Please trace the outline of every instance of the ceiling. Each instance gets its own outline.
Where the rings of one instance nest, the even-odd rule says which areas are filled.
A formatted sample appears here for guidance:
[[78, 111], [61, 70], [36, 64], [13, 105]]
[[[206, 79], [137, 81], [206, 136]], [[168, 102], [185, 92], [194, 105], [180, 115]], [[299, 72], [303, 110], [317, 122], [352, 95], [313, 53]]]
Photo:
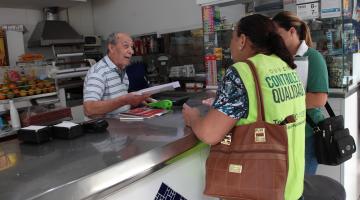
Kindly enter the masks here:
[[77, 6], [86, 3], [87, 0], [1, 0], [0, 3], [0, 8], [18, 8], [37, 9], [41, 9], [47, 7], [60, 7], [65, 8]]

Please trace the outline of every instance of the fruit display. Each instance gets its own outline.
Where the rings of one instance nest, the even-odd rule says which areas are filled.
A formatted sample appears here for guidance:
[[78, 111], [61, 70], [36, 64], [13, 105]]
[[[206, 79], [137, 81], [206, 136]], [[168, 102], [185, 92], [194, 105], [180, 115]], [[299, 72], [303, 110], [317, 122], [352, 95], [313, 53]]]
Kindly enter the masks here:
[[56, 90], [55, 83], [53, 79], [45, 79], [41, 80], [33, 76], [21, 74], [15, 70], [7, 70], [3, 72], [3, 79], [1, 84], [0, 82], [0, 100], [9, 99], [20, 97], [35, 95], [46, 93], [55, 92]]
[[28, 62], [42, 60], [44, 59], [44, 56], [41, 54], [30, 53], [26, 53], [20, 56], [19, 57], [19, 61], [24, 62]]

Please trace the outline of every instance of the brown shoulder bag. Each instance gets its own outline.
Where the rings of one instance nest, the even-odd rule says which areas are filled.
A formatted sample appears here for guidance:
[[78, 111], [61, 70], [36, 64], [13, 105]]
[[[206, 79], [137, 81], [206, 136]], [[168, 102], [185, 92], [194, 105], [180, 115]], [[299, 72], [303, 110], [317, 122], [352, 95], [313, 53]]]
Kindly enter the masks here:
[[[260, 84], [256, 69], [251, 61], [246, 61], [252, 72], [255, 82], [257, 97], [257, 104], [258, 108], [257, 121], [253, 123], [234, 127], [231, 134], [230, 132], [221, 143], [211, 146], [210, 153], [206, 162], [206, 184], [204, 194], [225, 199], [254, 200], [283, 200], [288, 171], [288, 148], [287, 133], [285, 124], [280, 125], [272, 124], [265, 122], [263, 98], [261, 92]], [[293, 116], [289, 116], [284, 121], [285, 123], [290, 122], [294, 122]]]

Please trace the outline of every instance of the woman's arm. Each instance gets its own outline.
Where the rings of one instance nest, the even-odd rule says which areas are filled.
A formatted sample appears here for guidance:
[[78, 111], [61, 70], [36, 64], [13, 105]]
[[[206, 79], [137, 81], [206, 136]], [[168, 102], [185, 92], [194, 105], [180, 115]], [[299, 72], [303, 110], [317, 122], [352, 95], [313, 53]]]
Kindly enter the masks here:
[[319, 52], [315, 50], [310, 48], [308, 51], [309, 66], [308, 77], [307, 87], [306, 100], [306, 109], [323, 107], [326, 103], [328, 95], [329, 86], [328, 77], [328, 73], [326, 63], [323, 57]]
[[203, 142], [211, 145], [219, 143], [224, 137], [235, 125], [238, 120], [234, 119], [215, 109], [211, 109], [206, 116], [202, 117], [200, 116], [199, 112], [196, 108], [192, 108], [185, 104], [184, 103], [183, 109], [183, 113], [185, 124], [191, 127], [196, 136]]
[[328, 96], [328, 94], [326, 93], [313, 93], [310, 92], [306, 93], [306, 108], [308, 109], [313, 108], [317, 108], [322, 107], [326, 104]]

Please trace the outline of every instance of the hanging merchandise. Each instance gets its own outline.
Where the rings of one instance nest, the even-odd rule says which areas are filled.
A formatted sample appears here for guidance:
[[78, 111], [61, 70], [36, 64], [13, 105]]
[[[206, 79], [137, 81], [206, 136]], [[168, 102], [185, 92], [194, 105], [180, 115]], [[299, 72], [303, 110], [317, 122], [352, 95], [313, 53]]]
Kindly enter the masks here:
[[216, 60], [222, 60], [223, 56], [222, 52], [222, 48], [214, 48], [214, 55], [216, 56]]
[[1, 28], [0, 30], [0, 66], [8, 66], [9, 64], [8, 51], [6, 41], [6, 35], [5, 30], [4, 32]]
[[140, 56], [141, 54], [141, 47], [142, 49], [141, 45], [142, 41], [139, 39], [135, 39], [134, 42], [134, 55], [136, 56]]
[[214, 20], [213, 18], [214, 22], [215, 30], [217, 31], [221, 30], [221, 23], [220, 8], [217, 6], [215, 6], [214, 9]]
[[205, 56], [205, 64], [207, 72], [207, 86], [216, 86], [217, 84], [217, 73], [216, 56], [214, 55], [209, 55]]
[[143, 37], [142, 40], [142, 51], [141, 55], [146, 55], [147, 53], [147, 42], [145, 37]]
[[205, 6], [203, 7], [202, 8], [203, 22], [204, 32], [207, 33], [211, 33], [215, 31], [215, 19], [214, 21], [215, 7], [213, 6]]
[[154, 39], [154, 36], [150, 36], [149, 39], [149, 52], [151, 53], [155, 53], [156, 52], [155, 49], [155, 43], [156, 43]]

